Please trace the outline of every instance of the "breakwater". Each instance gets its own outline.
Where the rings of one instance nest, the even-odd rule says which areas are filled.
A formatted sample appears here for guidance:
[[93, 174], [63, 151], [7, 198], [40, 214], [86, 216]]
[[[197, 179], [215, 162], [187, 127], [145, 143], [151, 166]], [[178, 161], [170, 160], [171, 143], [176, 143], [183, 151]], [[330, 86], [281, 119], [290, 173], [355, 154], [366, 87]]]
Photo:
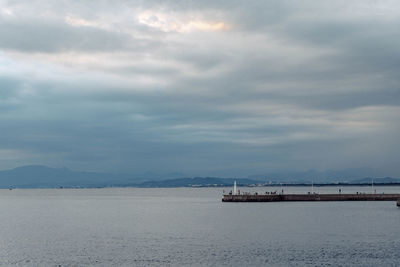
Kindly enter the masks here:
[[395, 201], [400, 200], [400, 194], [317, 194], [270, 194], [266, 195], [254, 194], [236, 194], [223, 195], [222, 202], [270, 202], [293, 201]]

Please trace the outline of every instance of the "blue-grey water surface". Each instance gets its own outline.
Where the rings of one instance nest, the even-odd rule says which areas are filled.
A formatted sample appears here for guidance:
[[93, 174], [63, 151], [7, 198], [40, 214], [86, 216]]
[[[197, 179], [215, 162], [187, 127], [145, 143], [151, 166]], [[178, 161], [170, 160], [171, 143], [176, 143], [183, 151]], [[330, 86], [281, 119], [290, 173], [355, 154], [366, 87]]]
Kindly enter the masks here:
[[[400, 266], [400, 210], [393, 201], [385, 202], [304, 202], [260, 203], [221, 203], [222, 191], [231, 188], [184, 188], [162, 189], [111, 188], [107, 189], [28, 189], [0, 190], [0, 266], [216, 266], [353, 266]], [[342, 193], [361, 191], [370, 192], [370, 187], [342, 187]], [[377, 193], [400, 192], [400, 187], [376, 187]], [[278, 187], [265, 188], [240, 188], [244, 191], [256, 191], [260, 192], [282, 190]], [[304, 187], [284, 187], [285, 192], [306, 192], [312, 189]], [[314, 190], [321, 192], [337, 192], [339, 187], [321, 187]]]

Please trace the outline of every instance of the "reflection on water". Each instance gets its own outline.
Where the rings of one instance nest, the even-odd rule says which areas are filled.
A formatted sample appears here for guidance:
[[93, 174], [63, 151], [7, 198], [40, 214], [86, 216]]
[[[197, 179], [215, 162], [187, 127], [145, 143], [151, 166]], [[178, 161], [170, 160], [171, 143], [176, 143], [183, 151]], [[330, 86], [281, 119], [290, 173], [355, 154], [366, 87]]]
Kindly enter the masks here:
[[[0, 190], [0, 265], [41, 266], [68, 265], [124, 266], [173, 265], [227, 265], [231, 266], [284, 265], [360, 265], [364, 266], [397, 265], [400, 258], [400, 210], [394, 202], [326, 202], [238, 203], [221, 203], [222, 190], [228, 191], [232, 188], [188, 188], [160, 189], [114, 188], [110, 189], [70, 189]], [[370, 192], [372, 187], [341, 187], [343, 193]], [[305, 193], [312, 189], [307, 187], [284, 187], [285, 193]], [[400, 193], [400, 187], [375, 187], [378, 193]], [[314, 187], [314, 191], [322, 193], [337, 193], [340, 187]], [[265, 188], [238, 188], [245, 191], [260, 192], [282, 190], [278, 187]]]

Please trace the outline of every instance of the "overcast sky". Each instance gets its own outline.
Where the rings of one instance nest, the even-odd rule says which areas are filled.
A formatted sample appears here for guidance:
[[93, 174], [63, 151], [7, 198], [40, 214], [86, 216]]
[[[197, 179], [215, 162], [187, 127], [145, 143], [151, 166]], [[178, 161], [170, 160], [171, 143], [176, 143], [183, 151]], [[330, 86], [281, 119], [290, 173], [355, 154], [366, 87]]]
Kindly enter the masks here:
[[41, 164], [56, 167], [64, 166], [78, 170], [120, 172], [182, 172], [188, 175], [215, 175], [238, 176], [276, 170], [339, 169], [366, 167], [380, 168], [387, 175], [400, 176], [400, 2], [371, 0], [299, 1], [218, 1], [128, 1], [67, 1], [37, 0], [15, 1], [0, 0], [0, 170], [28, 164]]

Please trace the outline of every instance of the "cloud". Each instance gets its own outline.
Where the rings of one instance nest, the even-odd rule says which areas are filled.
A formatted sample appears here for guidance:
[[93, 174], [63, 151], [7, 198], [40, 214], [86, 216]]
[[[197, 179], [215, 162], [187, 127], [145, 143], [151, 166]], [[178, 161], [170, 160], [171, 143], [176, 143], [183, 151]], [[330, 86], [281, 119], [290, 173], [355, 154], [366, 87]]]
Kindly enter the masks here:
[[91, 52], [123, 49], [130, 36], [110, 32], [90, 27], [78, 29], [59, 22], [43, 21], [23, 22], [17, 21], [15, 22], [4, 22], [0, 23], [0, 34], [2, 37], [0, 41], [0, 46], [4, 49], [28, 52], [41, 52], [54, 53], [62, 51], [67, 51], [74, 50]]
[[171, 15], [160, 13], [156, 13], [149, 11], [139, 13], [138, 18], [139, 23], [154, 28], [158, 29], [164, 32], [170, 32], [189, 33], [195, 31], [217, 31], [226, 30], [230, 28], [226, 23], [222, 22], [215, 22], [197, 19], [180, 19], [175, 15]]
[[[399, 121], [400, 91], [397, 29], [399, 25], [397, 2], [345, 1], [326, 2], [258, 1], [247, 3], [240, 1], [204, 1], [198, 2], [154, 1], [80, 2], [60, 1], [56, 3], [44, 0], [27, 2], [1, 1], [0, 18], [0, 149], [18, 156], [18, 160], [4, 157], [0, 161], [0, 167], [12, 167], [22, 164], [45, 164], [87, 170], [142, 172], [150, 170], [156, 172], [181, 171], [190, 175], [245, 175], [275, 169], [343, 168], [368, 166], [379, 167], [398, 157], [397, 132], [400, 127]], [[393, 164], [387, 167], [387, 175], [400, 175], [400, 170]]]

